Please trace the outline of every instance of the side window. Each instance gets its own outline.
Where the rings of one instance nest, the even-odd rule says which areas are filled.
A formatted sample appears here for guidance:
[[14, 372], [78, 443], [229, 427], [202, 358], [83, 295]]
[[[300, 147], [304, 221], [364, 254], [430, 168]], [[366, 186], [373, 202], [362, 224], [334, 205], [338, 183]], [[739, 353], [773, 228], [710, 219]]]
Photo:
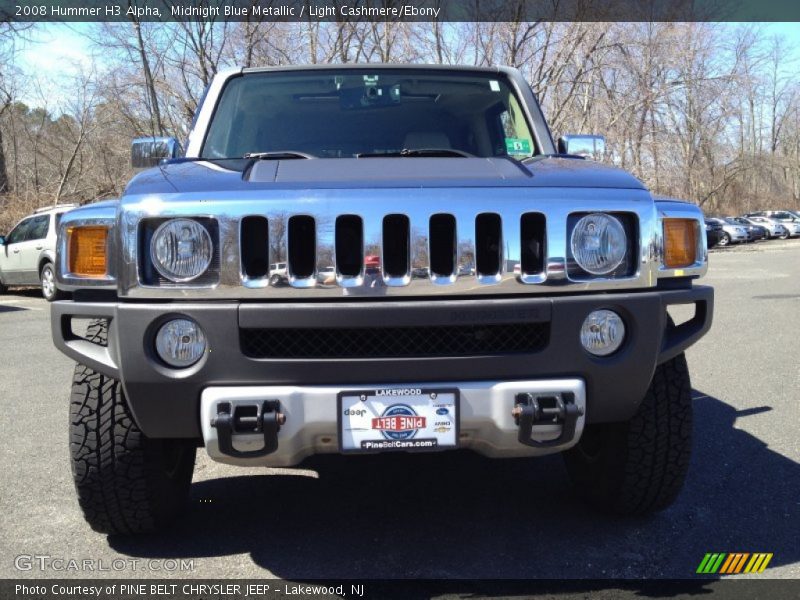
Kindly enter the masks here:
[[40, 215], [32, 218], [31, 224], [25, 237], [25, 240], [37, 240], [46, 238], [50, 217], [50, 215]]
[[20, 242], [24, 240], [33, 219], [32, 218], [28, 218], [19, 223], [8, 235], [6, 241], [7, 244], [11, 244]]

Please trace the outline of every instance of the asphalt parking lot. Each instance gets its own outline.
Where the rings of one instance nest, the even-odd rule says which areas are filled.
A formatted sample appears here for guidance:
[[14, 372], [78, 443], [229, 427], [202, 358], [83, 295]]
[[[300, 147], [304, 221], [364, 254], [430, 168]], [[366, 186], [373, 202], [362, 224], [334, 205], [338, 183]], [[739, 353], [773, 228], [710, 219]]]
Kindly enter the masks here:
[[[770, 552], [775, 554], [763, 577], [800, 578], [800, 243], [798, 239], [713, 251], [707, 283], [716, 287], [716, 310], [712, 332], [688, 352], [695, 398], [694, 454], [685, 490], [672, 508], [651, 518], [615, 519], [592, 512], [574, 497], [560, 459], [493, 461], [472, 454], [398, 455], [346, 459], [336, 456], [317, 457], [296, 470], [238, 469], [212, 463], [199, 451], [189, 509], [173, 529], [150, 537], [122, 538], [94, 533], [82, 520], [72, 486], [67, 446], [67, 412], [72, 363], [50, 345], [48, 306], [34, 290], [0, 295], [0, 384], [3, 400], [0, 422], [5, 438], [0, 460], [1, 496], [0, 577], [62, 577], [67, 576], [284, 578], [288, 579], [397, 577], [410, 578], [611, 578], [692, 577], [705, 552]], [[100, 573], [64, 572], [32, 564], [30, 570], [19, 570], [19, 555], [92, 560], [125, 567]]]

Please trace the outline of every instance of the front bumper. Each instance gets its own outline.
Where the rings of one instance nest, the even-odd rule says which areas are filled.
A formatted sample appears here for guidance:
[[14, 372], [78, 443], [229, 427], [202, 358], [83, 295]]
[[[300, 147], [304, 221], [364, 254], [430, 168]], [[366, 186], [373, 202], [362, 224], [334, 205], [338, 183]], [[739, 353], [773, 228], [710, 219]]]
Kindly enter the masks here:
[[[354, 385], [459, 382], [507, 382], [531, 380], [575, 379], [585, 384], [586, 423], [625, 421], [634, 414], [647, 388], [656, 365], [675, 356], [704, 335], [712, 323], [713, 289], [701, 285], [686, 289], [536, 298], [318, 303], [170, 302], [84, 302], [64, 301], [52, 303], [52, 332], [55, 345], [74, 360], [121, 381], [136, 422], [146, 435], [156, 438], [201, 438], [201, 397], [206, 388], [254, 386], [324, 386], [340, 389]], [[437, 326], [455, 323], [548, 323], [550, 341], [537, 352], [445, 357], [318, 359], [250, 359], [241, 350], [241, 330], [250, 328], [275, 327]], [[168, 369], [155, 355], [153, 337], [163, 321], [179, 316], [191, 317], [204, 329], [210, 346], [205, 356], [194, 366], [181, 370]], [[627, 331], [625, 343], [615, 354], [604, 358], [588, 355], [579, 344], [579, 329], [588, 313], [603, 308], [614, 310], [623, 317]], [[108, 346], [98, 346], [73, 332], [73, 319], [100, 318], [109, 320]], [[668, 325], [666, 306], [694, 304], [695, 317], [676, 327]]]
[[[311, 454], [339, 452], [337, 402], [337, 395], [344, 391], [365, 389], [364, 385], [343, 386], [276, 386], [216, 387], [206, 388], [202, 394], [200, 415], [205, 449], [214, 461], [243, 466], [292, 466]], [[565, 450], [578, 442], [586, 420], [583, 414], [578, 417], [573, 436], [565, 443], [543, 448], [536, 448], [519, 443], [519, 427], [512, 415], [515, 397], [519, 392], [541, 395], [570, 393], [580, 412], [586, 413], [585, 385], [578, 379], [544, 380], [504, 382], [473, 381], [437, 382], [436, 387], [459, 390], [459, 448], [468, 448], [490, 457], [516, 457], [548, 454]], [[236, 406], [261, 402], [266, 398], [279, 401], [281, 412], [287, 417], [278, 434], [277, 449], [271, 453], [253, 458], [233, 456], [220, 448], [218, 429], [212, 425], [221, 403]], [[234, 449], [253, 453], [265, 445], [263, 437], [259, 433], [234, 435]], [[532, 437], [541, 443], [557, 438], [562, 426], [557, 424], [537, 424], [532, 429]], [[424, 387], [431, 384], [413, 383], [398, 387]]]

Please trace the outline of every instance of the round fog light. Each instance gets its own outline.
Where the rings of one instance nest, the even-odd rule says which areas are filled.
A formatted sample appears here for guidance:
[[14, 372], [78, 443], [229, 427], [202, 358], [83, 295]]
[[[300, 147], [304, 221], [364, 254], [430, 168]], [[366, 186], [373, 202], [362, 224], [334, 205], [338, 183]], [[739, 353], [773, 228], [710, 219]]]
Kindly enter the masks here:
[[206, 340], [203, 331], [195, 322], [188, 319], [174, 319], [164, 324], [159, 330], [156, 336], [156, 350], [160, 358], [170, 366], [181, 368], [190, 366], [197, 362], [204, 354], [206, 347]]
[[612, 311], [603, 309], [591, 312], [584, 321], [580, 333], [581, 344], [589, 353], [599, 356], [607, 356], [616, 351], [621, 345], [625, 335], [625, 326], [620, 316]]

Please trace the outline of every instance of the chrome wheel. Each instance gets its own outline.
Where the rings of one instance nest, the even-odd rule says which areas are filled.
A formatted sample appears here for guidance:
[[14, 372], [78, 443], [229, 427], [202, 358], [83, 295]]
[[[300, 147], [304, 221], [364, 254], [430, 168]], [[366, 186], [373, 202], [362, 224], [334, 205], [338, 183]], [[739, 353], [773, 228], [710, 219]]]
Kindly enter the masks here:
[[56, 289], [55, 278], [53, 271], [52, 266], [48, 264], [43, 267], [41, 275], [41, 282], [43, 295], [45, 299], [50, 300], [55, 296]]
[[725, 233], [723, 233], [718, 243], [719, 246], [727, 246], [730, 242], [730, 238], [729, 234]]

